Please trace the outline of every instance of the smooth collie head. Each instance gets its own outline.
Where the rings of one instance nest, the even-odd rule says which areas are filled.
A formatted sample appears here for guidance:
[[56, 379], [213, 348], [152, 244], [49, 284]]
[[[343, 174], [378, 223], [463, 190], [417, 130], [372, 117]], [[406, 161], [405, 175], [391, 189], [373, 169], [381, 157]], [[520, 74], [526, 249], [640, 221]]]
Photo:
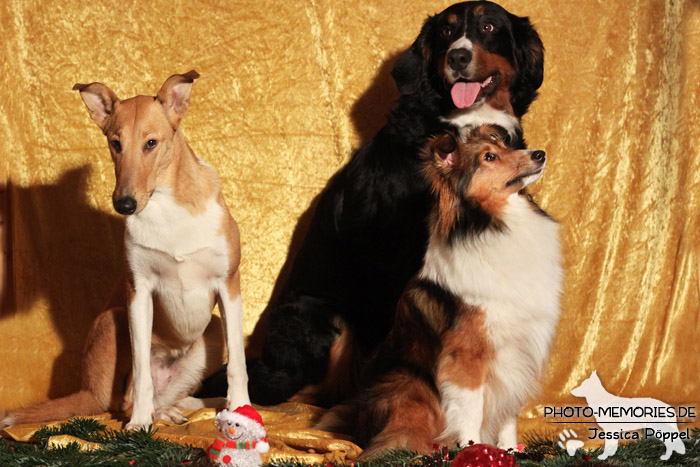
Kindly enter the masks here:
[[156, 188], [157, 177], [172, 161], [178, 127], [188, 108], [190, 91], [194, 80], [200, 76], [196, 71], [192, 70], [187, 73], [172, 75], [163, 85], [156, 96], [136, 96], [122, 101], [109, 87], [101, 83], [77, 84], [72, 89], [78, 90], [92, 118], [102, 130], [107, 138], [110, 153], [115, 166], [116, 184], [113, 194], [113, 205], [118, 214], [127, 215], [138, 214], [145, 208]]
[[489, 228], [501, 228], [503, 224], [503, 212], [510, 196], [519, 193], [523, 196], [528, 196], [524, 189], [540, 177], [546, 164], [545, 151], [530, 149], [512, 149], [506, 143], [508, 136], [505, 129], [492, 125], [483, 125], [470, 130], [462, 141], [455, 135], [449, 133], [435, 137], [429, 141], [423, 153], [424, 163], [424, 172], [430, 183], [437, 202], [431, 217], [431, 228], [434, 233], [447, 240], [459, 232], [477, 234]]

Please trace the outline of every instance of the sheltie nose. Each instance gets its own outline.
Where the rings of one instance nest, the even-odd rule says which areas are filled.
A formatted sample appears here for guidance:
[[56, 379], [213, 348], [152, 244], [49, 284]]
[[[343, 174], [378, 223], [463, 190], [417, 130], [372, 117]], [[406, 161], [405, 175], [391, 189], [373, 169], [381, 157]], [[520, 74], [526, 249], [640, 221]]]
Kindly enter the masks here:
[[542, 163], [545, 161], [545, 157], [546, 153], [544, 151], [540, 150], [535, 150], [531, 155], [531, 160], [536, 161], [534, 162]]

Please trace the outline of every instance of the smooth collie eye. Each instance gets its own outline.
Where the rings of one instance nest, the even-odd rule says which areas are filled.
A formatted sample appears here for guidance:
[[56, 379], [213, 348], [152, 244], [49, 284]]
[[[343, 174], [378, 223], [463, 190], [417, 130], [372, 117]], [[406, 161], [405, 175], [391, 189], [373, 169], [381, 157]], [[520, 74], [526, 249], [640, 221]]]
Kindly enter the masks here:
[[157, 141], [153, 139], [151, 139], [147, 141], [145, 147], [146, 150], [150, 150], [154, 149], [157, 145]]
[[498, 157], [496, 154], [489, 152], [487, 152], [484, 156], [484, 161], [489, 162], [495, 161]]
[[450, 27], [446, 26], [444, 27], [443, 27], [441, 31], [441, 35], [446, 38], [450, 37], [452, 34], [452, 30]]
[[109, 143], [110, 145], [116, 153], [120, 153], [122, 149], [122, 148], [121, 144], [119, 140], [111, 140]]
[[483, 25], [482, 23], [481, 30], [484, 32], [489, 33], [493, 31], [494, 30], [494, 26], [490, 23], [484, 23]]

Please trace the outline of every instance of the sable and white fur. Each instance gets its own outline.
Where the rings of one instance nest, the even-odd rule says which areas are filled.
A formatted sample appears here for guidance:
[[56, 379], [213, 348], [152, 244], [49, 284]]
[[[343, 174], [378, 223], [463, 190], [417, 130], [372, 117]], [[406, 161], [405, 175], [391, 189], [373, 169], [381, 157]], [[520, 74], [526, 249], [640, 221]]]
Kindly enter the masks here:
[[[418, 277], [433, 281], [460, 298], [463, 302], [483, 310], [486, 330], [494, 350], [486, 383], [474, 390], [461, 388], [451, 382], [444, 382], [439, 386], [446, 426], [443, 436], [456, 438], [462, 446], [470, 441], [496, 444], [504, 448], [515, 448], [517, 444], [516, 422], [521, 407], [533, 393], [545, 362], [559, 317], [562, 274], [558, 224], [540, 210], [523, 191], [513, 190], [500, 210], [487, 213], [499, 221], [499, 228], [486, 228], [482, 233], [457, 234], [447, 239], [434, 230], [430, 239], [423, 267]], [[544, 163], [539, 171], [522, 179], [516, 186], [521, 190], [538, 179], [544, 168]], [[494, 141], [489, 149], [503, 158], [510, 157], [507, 150]], [[467, 138], [480, 138], [492, 127], [484, 126]], [[493, 186], [495, 194], [504, 188]], [[535, 153], [531, 150], [516, 152]]]
[[189, 398], [204, 378], [219, 367], [225, 355], [220, 320], [211, 318], [215, 300], [221, 312], [228, 351], [228, 407], [235, 407], [249, 403], [242, 331], [242, 316], [239, 273], [240, 249], [238, 229], [224, 201], [215, 170], [196, 156], [186, 143], [179, 124], [187, 109], [192, 82], [200, 75], [191, 71], [182, 75], [173, 75], [166, 81], [156, 97], [140, 96], [121, 101], [105, 84], [76, 85], [92, 117], [107, 137], [115, 167], [116, 185], [113, 196], [114, 207], [119, 213], [127, 215], [125, 240], [127, 272], [119, 306], [106, 311], [97, 318], [89, 335], [83, 360], [83, 379], [80, 392], [70, 396], [16, 412], [5, 419], [4, 424], [36, 422], [111, 411], [125, 411], [131, 418], [126, 429], [149, 427], [154, 417], [180, 423], [186, 420], [180, 409], [196, 409], [208, 404], [223, 406], [227, 402]]
[[[438, 283], [458, 296], [465, 302], [485, 310], [486, 327], [494, 349], [488, 380], [485, 385], [474, 391], [459, 388], [448, 382], [439, 387], [447, 425], [445, 435], [456, 435], [462, 445], [471, 440], [477, 443], [484, 442], [507, 448], [516, 446], [516, 419], [522, 405], [532, 395], [547, 357], [559, 315], [559, 296], [561, 288], [561, 275], [559, 245], [556, 223], [534, 211], [529, 200], [517, 193], [509, 196], [502, 218], [503, 231], [488, 231], [475, 238], [456, 238], [451, 244], [436, 238], [431, 239], [420, 276]], [[474, 419], [480, 419], [481, 423], [475, 424]]]
[[366, 378], [369, 388], [352, 404], [334, 410], [321, 423], [321, 427], [338, 426], [338, 419], [352, 418], [355, 434], [366, 448], [363, 456], [369, 457], [388, 448], [405, 447], [418, 451], [431, 451], [433, 443], [468, 445], [470, 441], [514, 448], [517, 444], [516, 421], [522, 406], [536, 389], [558, 321], [562, 274], [557, 223], [544, 213], [525, 192], [525, 187], [539, 178], [545, 164], [544, 151], [511, 149], [505, 145], [506, 130], [488, 125], [470, 131], [464, 144], [451, 135], [438, 136], [427, 145], [425, 173], [434, 187], [435, 203], [431, 220], [431, 234], [423, 266], [417, 277], [408, 285], [400, 301], [392, 331], [370, 365]]

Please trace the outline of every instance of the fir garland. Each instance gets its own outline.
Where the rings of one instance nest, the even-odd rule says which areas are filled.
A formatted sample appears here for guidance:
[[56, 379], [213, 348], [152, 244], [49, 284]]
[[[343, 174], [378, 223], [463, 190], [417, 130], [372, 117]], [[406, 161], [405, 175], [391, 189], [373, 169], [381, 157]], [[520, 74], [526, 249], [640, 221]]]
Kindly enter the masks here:
[[[153, 437], [154, 430], [124, 431], [117, 431], [109, 429], [94, 419], [82, 418], [75, 418], [57, 427], [45, 427], [35, 433], [34, 437], [39, 441], [35, 444], [8, 442], [0, 443], [0, 466], [64, 466], [68, 467], [107, 466], [143, 466], [166, 467], [187, 465], [192, 466], [211, 466], [204, 450], [188, 446], [184, 446], [162, 439]], [[81, 452], [79, 443], [72, 443], [65, 447], [54, 449], [47, 449], [48, 438], [57, 435], [71, 435], [83, 440], [101, 444], [100, 449]]]
[[[137, 466], [212, 466], [204, 450], [189, 446], [182, 446], [163, 439], [153, 437], [154, 430], [144, 430], [132, 432], [110, 430], [96, 420], [84, 418], [76, 418], [58, 427], [45, 427], [34, 434], [38, 442], [33, 444], [0, 441], [0, 466], [64, 466], [68, 467]], [[591, 450], [579, 450], [574, 457], [570, 457], [558, 447], [556, 436], [532, 435], [525, 439], [526, 448], [521, 453], [513, 453], [520, 467], [542, 466], [547, 467], [607, 467], [700, 466], [700, 430], [692, 430], [691, 439], [685, 440], [686, 454], [681, 456], [676, 453], [667, 461], [659, 461], [665, 450], [664, 444], [652, 438], [620, 444], [615, 455], [603, 462], [596, 459], [602, 452], [602, 448]], [[349, 467], [448, 467], [459, 451], [455, 449], [440, 448], [428, 455], [419, 455], [407, 450], [392, 450], [365, 462], [352, 462]], [[102, 445], [99, 449], [81, 452], [76, 442], [60, 449], [46, 449], [48, 438], [58, 435], [69, 435]], [[305, 462], [291, 461], [271, 461], [264, 467], [309, 467]], [[327, 462], [320, 467], [339, 467], [343, 464]]]

